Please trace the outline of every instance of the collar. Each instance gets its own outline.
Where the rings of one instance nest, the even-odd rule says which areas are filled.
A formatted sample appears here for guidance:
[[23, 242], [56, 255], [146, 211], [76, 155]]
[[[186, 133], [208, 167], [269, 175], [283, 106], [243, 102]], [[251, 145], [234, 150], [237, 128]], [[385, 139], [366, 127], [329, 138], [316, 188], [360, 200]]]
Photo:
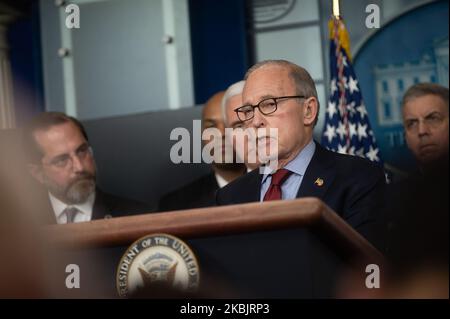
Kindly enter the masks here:
[[219, 187], [220, 188], [221, 188], [227, 185], [228, 183], [223, 177], [216, 173], [214, 173], [217, 183]]
[[92, 215], [95, 199], [96, 194], [97, 193], [93, 192], [84, 203], [74, 205], [70, 205], [65, 203], [57, 198], [52, 194], [49, 191], [49, 197], [55, 216], [57, 220], [61, 215], [66, 207], [71, 206], [75, 207], [76, 208], [82, 213], [88, 216]]
[[[307, 168], [315, 152], [316, 146], [312, 138], [309, 143], [302, 149], [296, 157], [283, 167], [288, 170], [297, 175], [304, 176]], [[264, 175], [261, 183], [263, 184], [269, 176], [275, 172], [273, 171], [270, 173]]]

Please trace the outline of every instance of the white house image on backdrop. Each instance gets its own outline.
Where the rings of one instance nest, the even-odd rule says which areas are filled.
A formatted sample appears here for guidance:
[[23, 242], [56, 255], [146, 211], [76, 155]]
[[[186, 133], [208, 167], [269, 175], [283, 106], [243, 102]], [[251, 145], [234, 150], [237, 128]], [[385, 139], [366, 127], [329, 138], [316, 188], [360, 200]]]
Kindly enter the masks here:
[[[374, 70], [377, 104], [377, 110], [378, 122], [381, 127], [398, 127], [399, 132], [390, 132], [386, 134], [394, 134], [399, 137], [401, 136], [399, 144], [404, 145], [401, 112], [401, 101], [404, 94], [407, 89], [414, 84], [422, 82], [429, 82], [438, 83], [447, 87], [449, 83], [448, 75], [449, 69], [449, 38], [439, 40], [435, 40], [432, 49], [427, 53], [423, 55], [419, 61], [411, 61], [397, 64], [381, 65], [375, 66]], [[399, 140], [391, 137], [387, 137], [390, 142], [389, 147], [394, 147], [399, 145], [394, 145], [394, 140]]]

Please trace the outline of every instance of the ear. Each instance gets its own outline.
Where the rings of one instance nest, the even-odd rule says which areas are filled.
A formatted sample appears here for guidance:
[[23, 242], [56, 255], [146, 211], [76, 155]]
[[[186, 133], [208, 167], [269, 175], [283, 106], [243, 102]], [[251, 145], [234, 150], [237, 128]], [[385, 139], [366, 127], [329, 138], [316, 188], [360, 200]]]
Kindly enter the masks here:
[[27, 166], [29, 173], [34, 177], [32, 178], [36, 179], [39, 183], [44, 184], [44, 173], [41, 166], [37, 164], [27, 164]]
[[315, 120], [318, 114], [318, 102], [316, 98], [314, 97], [310, 97], [305, 101], [304, 116], [303, 114], [304, 125], [307, 126], [314, 125]]

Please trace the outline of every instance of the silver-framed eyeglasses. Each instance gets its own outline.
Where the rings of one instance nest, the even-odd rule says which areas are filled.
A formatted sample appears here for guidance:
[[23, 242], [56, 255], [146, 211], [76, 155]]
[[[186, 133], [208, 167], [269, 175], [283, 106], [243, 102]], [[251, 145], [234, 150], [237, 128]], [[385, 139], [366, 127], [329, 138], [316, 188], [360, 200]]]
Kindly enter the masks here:
[[[72, 167], [73, 167], [73, 157], [69, 154], [62, 154], [58, 156], [57, 156], [49, 161], [47, 162], [42, 161], [43, 166], [44, 165], [53, 167], [57, 169], [68, 169]], [[91, 146], [87, 143], [82, 145], [75, 150], [74, 155], [75, 156], [81, 161], [93, 155], [93, 151]]]

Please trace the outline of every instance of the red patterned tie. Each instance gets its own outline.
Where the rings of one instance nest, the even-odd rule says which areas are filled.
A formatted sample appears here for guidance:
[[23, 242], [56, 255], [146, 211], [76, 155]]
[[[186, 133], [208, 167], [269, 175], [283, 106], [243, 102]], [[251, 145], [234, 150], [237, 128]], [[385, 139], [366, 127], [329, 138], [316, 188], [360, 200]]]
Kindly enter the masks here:
[[281, 186], [284, 182], [290, 175], [292, 172], [286, 169], [279, 169], [279, 170], [275, 172], [272, 176], [271, 183], [264, 197], [264, 201], [279, 200], [283, 199], [282, 198], [281, 190]]

